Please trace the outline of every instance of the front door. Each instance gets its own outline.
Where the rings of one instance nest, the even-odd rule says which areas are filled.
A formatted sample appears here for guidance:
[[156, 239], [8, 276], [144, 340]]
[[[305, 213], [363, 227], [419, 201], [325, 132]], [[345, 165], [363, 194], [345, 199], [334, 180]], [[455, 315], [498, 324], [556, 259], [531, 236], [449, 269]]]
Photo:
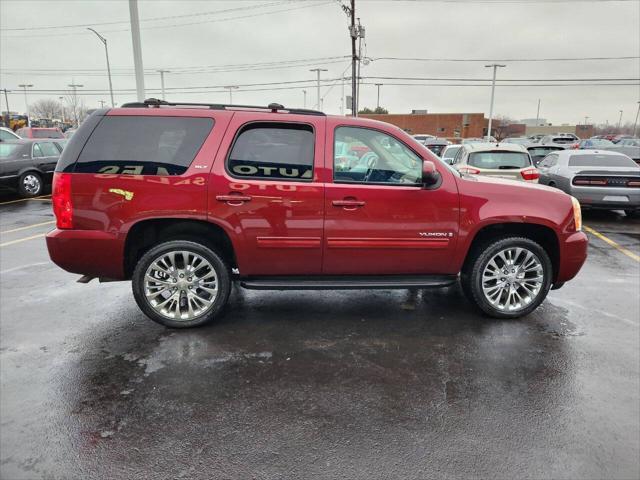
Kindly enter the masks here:
[[264, 120], [255, 121], [261, 116], [253, 113], [249, 116], [237, 111], [230, 124], [212, 172], [209, 194], [209, 211], [211, 217], [225, 222], [227, 231], [231, 231], [239, 269], [241, 276], [262, 275], [312, 275], [321, 273], [324, 185], [318, 180], [324, 159], [324, 141], [325, 117], [310, 117], [308, 123], [280, 121], [274, 121], [275, 114], [264, 114]]
[[422, 187], [422, 158], [413, 150], [388, 132], [367, 128], [347, 126], [338, 126], [328, 131], [329, 141], [340, 147], [340, 156], [328, 152], [326, 164], [333, 167], [333, 183], [326, 183], [325, 200], [325, 234], [323, 268], [323, 274], [450, 274], [450, 266], [458, 231], [458, 193], [451, 172], [440, 166], [444, 181], [429, 190]]

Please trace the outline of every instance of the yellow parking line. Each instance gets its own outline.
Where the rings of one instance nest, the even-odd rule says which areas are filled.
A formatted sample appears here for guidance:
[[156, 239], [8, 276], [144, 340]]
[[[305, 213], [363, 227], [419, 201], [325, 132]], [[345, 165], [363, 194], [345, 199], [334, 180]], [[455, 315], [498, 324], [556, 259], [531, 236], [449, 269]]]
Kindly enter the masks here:
[[640, 256], [629, 250], [623, 247], [614, 241], [602, 234], [591, 228], [587, 226], [584, 226], [584, 229], [598, 238], [616, 249], [634, 260], [640, 263]]
[[0, 247], [3, 247], [15, 244], [34, 239], [43, 237], [45, 236], [44, 232], [43, 234], [39, 234], [24, 238], [11, 241], [3, 243], [0, 244]]
[[4, 205], [33, 200], [51, 200], [50, 195], [45, 195], [47, 196], [43, 196], [30, 198], [19, 199], [5, 202], [1, 202], [0, 205]]
[[37, 227], [47, 225], [53, 224], [56, 222], [54, 221], [48, 221], [46, 222], [45, 222], [29, 225], [22, 227], [17, 228], [3, 231], [0, 231], [0, 234], [6, 234], [20, 231]]

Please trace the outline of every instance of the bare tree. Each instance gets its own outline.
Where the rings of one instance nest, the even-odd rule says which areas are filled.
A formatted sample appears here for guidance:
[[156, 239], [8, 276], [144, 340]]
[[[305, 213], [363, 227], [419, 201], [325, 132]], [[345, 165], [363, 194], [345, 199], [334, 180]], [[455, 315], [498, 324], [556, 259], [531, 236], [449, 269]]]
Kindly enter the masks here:
[[53, 119], [54, 118], [61, 118], [62, 114], [62, 106], [60, 102], [56, 100], [52, 99], [43, 99], [37, 101], [30, 105], [30, 110], [32, 117], [37, 118]]
[[75, 126], [78, 126], [85, 119], [88, 114], [88, 110], [85, 105], [83, 100], [77, 95], [72, 92], [65, 96], [65, 102], [67, 106], [66, 110], [67, 116], [71, 119]]

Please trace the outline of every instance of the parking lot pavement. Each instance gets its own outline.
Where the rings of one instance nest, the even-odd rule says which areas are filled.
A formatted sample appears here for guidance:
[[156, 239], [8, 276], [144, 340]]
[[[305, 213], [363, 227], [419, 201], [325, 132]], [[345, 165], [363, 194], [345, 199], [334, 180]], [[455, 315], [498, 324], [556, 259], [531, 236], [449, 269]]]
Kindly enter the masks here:
[[[522, 320], [498, 321], [478, 316], [455, 288], [427, 291], [258, 292], [235, 289], [225, 317], [210, 327], [185, 331], [169, 331], [147, 320], [137, 309], [127, 283], [81, 285], [49, 261], [42, 235], [51, 228], [50, 201], [43, 199], [0, 204], [0, 477], [8, 479], [133, 478], [399, 478], [638, 478], [640, 474], [640, 262], [591, 232], [590, 257], [578, 278], [557, 291], [534, 313]], [[633, 254], [640, 254], [640, 221], [610, 212], [585, 214], [586, 226]]]

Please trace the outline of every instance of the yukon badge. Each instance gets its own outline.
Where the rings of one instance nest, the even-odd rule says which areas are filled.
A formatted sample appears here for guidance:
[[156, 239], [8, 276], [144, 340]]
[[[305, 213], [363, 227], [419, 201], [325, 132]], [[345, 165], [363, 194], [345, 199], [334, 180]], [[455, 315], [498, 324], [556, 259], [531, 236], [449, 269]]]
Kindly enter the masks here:
[[453, 237], [453, 233], [451, 232], [419, 232], [419, 236], [421, 237], [434, 238], [448, 238]]

